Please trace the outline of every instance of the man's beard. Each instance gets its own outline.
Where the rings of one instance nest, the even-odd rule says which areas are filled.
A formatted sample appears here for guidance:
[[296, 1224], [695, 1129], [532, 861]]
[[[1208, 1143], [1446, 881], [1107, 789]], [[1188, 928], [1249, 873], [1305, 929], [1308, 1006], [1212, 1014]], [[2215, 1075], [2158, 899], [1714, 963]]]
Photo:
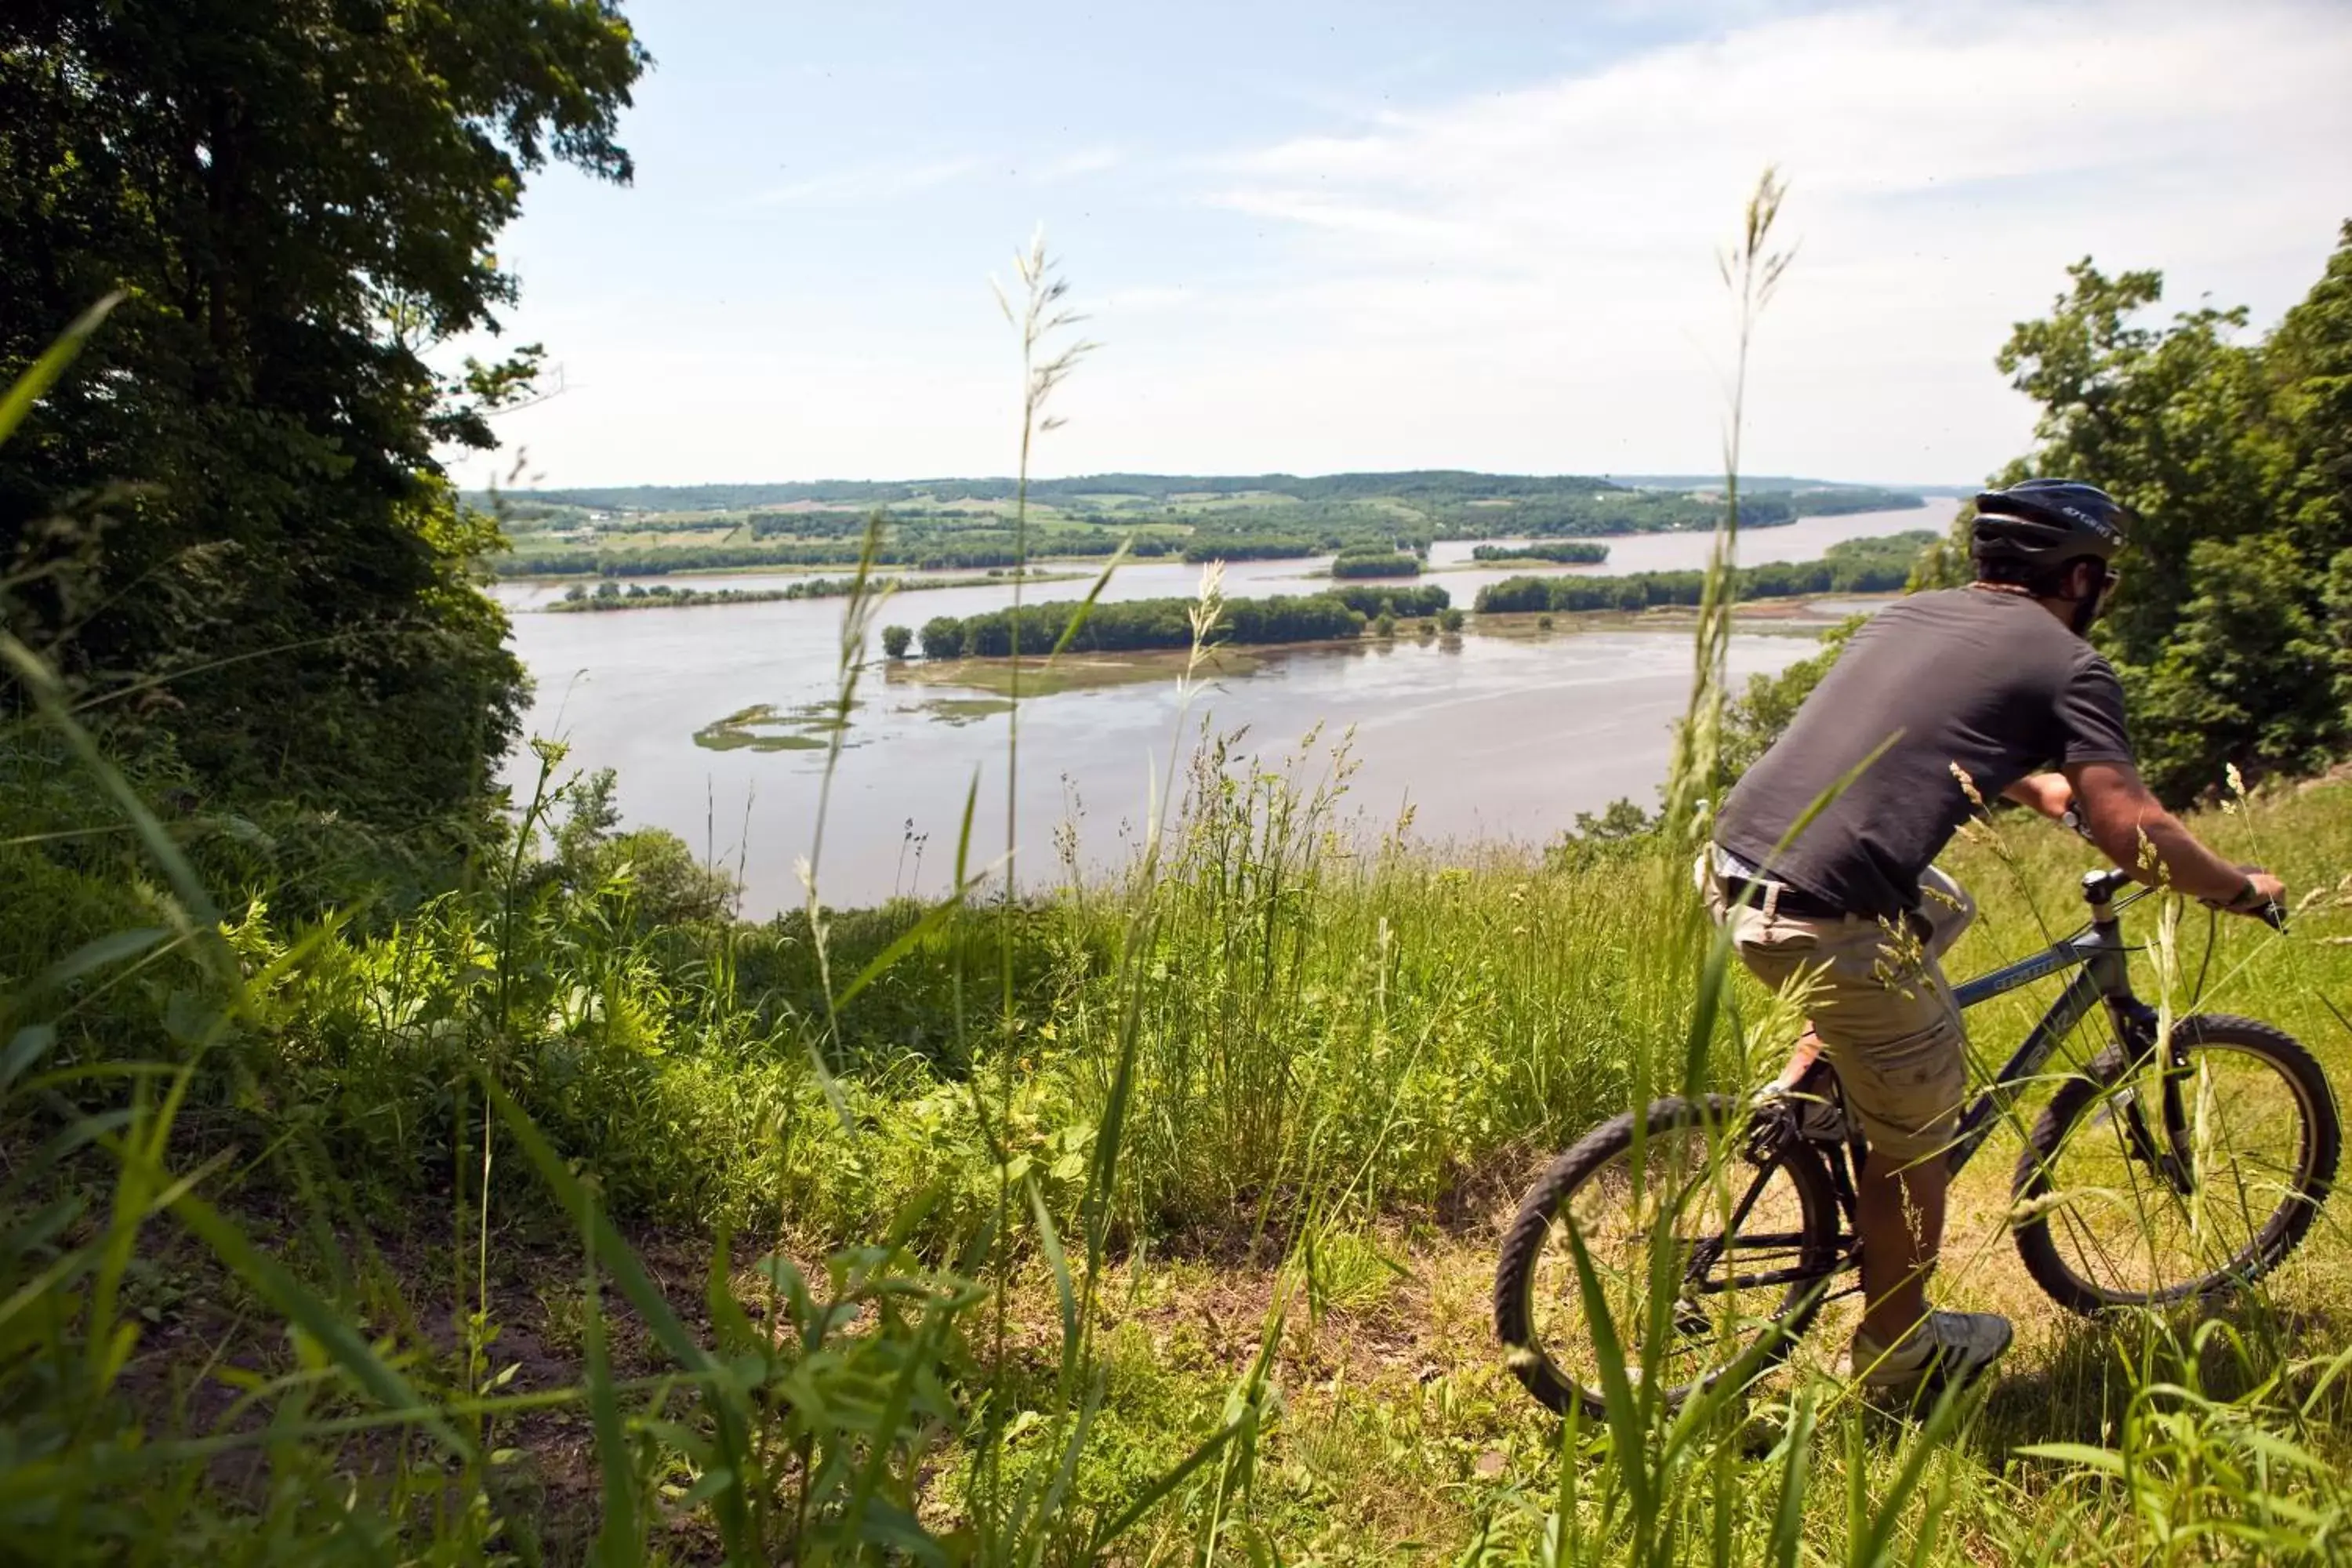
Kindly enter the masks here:
[[2103, 568], [2101, 580], [2094, 585], [2088, 595], [2074, 606], [2070, 618], [2070, 626], [2076, 635], [2087, 639], [2091, 628], [2110, 606], [2119, 582], [2118, 576], [2112, 567]]

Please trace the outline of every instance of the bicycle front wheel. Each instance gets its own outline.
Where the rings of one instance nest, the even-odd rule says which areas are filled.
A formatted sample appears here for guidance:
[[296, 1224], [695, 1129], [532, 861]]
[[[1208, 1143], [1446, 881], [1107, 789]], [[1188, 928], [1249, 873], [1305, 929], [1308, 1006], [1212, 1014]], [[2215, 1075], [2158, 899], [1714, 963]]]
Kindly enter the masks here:
[[2240, 1016], [2194, 1016], [2174, 1025], [2168, 1064], [2151, 1050], [2113, 1047], [2053, 1097], [2021, 1154], [2013, 1188], [2022, 1215], [2015, 1237], [2028, 1272], [2061, 1305], [2086, 1314], [2123, 1305], [2161, 1305], [2223, 1292], [2269, 1273], [2303, 1240], [2333, 1183], [2340, 1151], [2340, 1125], [2326, 1078], [2305, 1048], [2280, 1030]]
[[[1653, 1378], [1671, 1405], [1718, 1379], [1745, 1352], [1762, 1342], [1761, 1365], [1778, 1360], [1811, 1319], [1838, 1260], [1838, 1208], [1830, 1178], [1819, 1157], [1801, 1142], [1760, 1152], [1737, 1129], [1741, 1109], [1723, 1096], [1699, 1100], [1665, 1099], [1602, 1124], [1557, 1160], [1532, 1186], [1505, 1239], [1496, 1286], [1496, 1327], [1517, 1376], [1540, 1402], [1564, 1415], [1575, 1405], [1595, 1418], [1604, 1417], [1604, 1370], [1622, 1363], [1631, 1381]], [[1569, 1240], [1571, 1226], [1583, 1245], [1610, 1322], [1596, 1330]]]

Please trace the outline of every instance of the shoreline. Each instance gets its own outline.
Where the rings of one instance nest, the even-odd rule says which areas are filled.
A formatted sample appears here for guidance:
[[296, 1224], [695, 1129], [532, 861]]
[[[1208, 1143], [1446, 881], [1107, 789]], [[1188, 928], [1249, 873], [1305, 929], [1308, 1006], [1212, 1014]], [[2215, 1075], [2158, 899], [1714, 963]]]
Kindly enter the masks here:
[[[855, 573], [856, 560], [816, 564], [781, 563], [678, 568], [604, 577], [596, 573], [493, 573], [488, 584], [546, 586], [607, 582], [641, 582], [679, 578], [751, 575], [814, 577]], [[929, 567], [905, 563], [876, 563], [871, 575], [879, 578], [954, 571], [972, 573], [971, 579], [957, 579], [958, 586], [1012, 581], [1010, 577], [988, 577], [988, 571], [1010, 572], [1012, 567]], [[1109, 562], [1109, 555], [1056, 555], [1034, 557], [1030, 565], [1099, 566]], [[1169, 557], [1138, 557], [1128, 563], [1160, 562]], [[1072, 572], [1065, 575], [1081, 580], [1087, 574]]]
[[[1296, 651], [1365, 650], [1402, 642], [1438, 643], [1480, 635], [1531, 642], [1613, 631], [1686, 636], [1698, 618], [1696, 606], [1658, 606], [1638, 611], [1509, 612], [1471, 616], [1460, 632], [1423, 632], [1418, 619], [1401, 621], [1396, 635], [1383, 639], [1371, 635], [1275, 643], [1214, 645], [1202, 658], [1202, 670], [1219, 676], [1250, 676], [1275, 658]], [[1174, 678], [1182, 673], [1190, 648], [1168, 647], [1103, 652], [1068, 652], [1050, 660], [1044, 655], [1019, 660], [1023, 699]], [[1820, 637], [1853, 611], [1822, 615], [1812, 607], [1880, 602], [1885, 595], [1827, 595], [1745, 602], [1732, 607], [1736, 629], [1760, 636]], [[1002, 657], [971, 657], [947, 660], [880, 660], [889, 684], [982, 691], [994, 697], [1010, 698], [1014, 660]]]
[[[811, 584], [850, 583], [848, 578], [812, 576], [789, 588], [730, 588], [630, 592], [625, 589], [613, 595], [587, 594], [538, 605], [514, 606], [524, 613], [577, 615], [660, 609], [676, 609], [850, 597], [847, 587], [819, 593], [805, 591]], [[1088, 581], [1089, 574], [1082, 573], [1034, 573], [1017, 577], [949, 578], [934, 577], [905, 578], [893, 574], [878, 574], [868, 579], [882, 593], [922, 592], [1013, 584], [1030, 585]], [[621, 579], [598, 578], [599, 585]]]
[[[855, 570], [855, 559], [833, 563], [758, 563], [723, 566], [681, 567], [638, 574], [646, 577], [688, 577], [740, 574], [818, 574]], [[1639, 529], [1607, 533], [1542, 535], [1535, 542], [1607, 542], [1717, 532], [1720, 522], [1705, 527]], [[520, 570], [490, 573], [488, 582], [541, 585], [603, 580], [596, 573], [546, 573]], [[1742, 531], [1769, 530], [1858, 514], [1835, 510], [1741, 523]], [[1094, 554], [1040, 554], [1031, 558], [1031, 564], [1102, 565], [1112, 558], [1109, 553]], [[1507, 535], [1463, 532], [1433, 535], [1433, 543], [1517, 542]], [[1423, 574], [1522, 564], [1519, 557], [1508, 562], [1461, 563], [1443, 566], [1424, 565]], [[877, 573], [986, 569], [924, 567], [910, 562], [877, 566]], [[1129, 564], [1183, 562], [1182, 550], [1173, 550], [1162, 555], [1129, 557]], [[1334, 554], [1332, 551], [1319, 550], [1302, 556], [1244, 556], [1240, 559], [1308, 562]], [[1923, 510], [1928, 503], [1923, 498], [1916, 505], [1874, 509], [1872, 514]], [[1528, 558], [1524, 564], [1563, 567], [1578, 564]], [[507, 558], [519, 567], [528, 567], [528, 559], [511, 554]], [[661, 546], [643, 550], [646, 555], [659, 555]]]

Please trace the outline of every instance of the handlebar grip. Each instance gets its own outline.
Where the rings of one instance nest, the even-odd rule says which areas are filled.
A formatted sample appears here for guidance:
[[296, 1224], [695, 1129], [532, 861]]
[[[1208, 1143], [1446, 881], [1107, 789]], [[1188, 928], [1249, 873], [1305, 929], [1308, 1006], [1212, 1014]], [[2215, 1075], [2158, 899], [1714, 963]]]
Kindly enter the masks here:
[[[2284, 932], [2287, 929], [2288, 911], [2284, 905], [2276, 900], [2267, 900], [2252, 909], [2238, 909], [2232, 904], [2205, 899], [2200, 901], [2215, 910], [2243, 914], [2257, 919], [2275, 931]], [[2250, 877], [2263, 871], [2263, 868], [2251, 864], [2239, 864], [2236, 868]]]
[[[2287, 927], [2288, 911], [2284, 905], [2276, 900], [2265, 900], [2260, 907], [2249, 912], [2274, 931], [2284, 932]], [[2249, 863], [2239, 865], [2238, 869], [2250, 876], [2263, 872], [2264, 868]]]

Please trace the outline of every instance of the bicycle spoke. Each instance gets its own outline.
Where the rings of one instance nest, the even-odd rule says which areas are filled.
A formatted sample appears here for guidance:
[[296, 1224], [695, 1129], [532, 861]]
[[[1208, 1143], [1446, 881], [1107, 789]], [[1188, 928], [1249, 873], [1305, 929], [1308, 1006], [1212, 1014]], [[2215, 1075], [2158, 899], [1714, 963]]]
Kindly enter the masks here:
[[[2293, 1197], [2308, 1112], [2294, 1085], [2263, 1056], [2204, 1042], [2190, 1048], [2184, 1068], [2147, 1067], [2116, 1083], [2078, 1120], [2050, 1161], [2050, 1236], [2066, 1269], [2104, 1294], [2119, 1299], [2157, 1299], [2231, 1280], [2255, 1260], [2264, 1226]], [[2173, 1120], [2164, 1115], [2172, 1096]]]
[[1601, 1384], [1595, 1344], [1565, 1232], [1575, 1224], [1629, 1364], [1673, 1389], [1717, 1373], [1783, 1314], [1797, 1291], [1818, 1281], [1822, 1269], [1805, 1267], [1808, 1245], [1806, 1202], [1784, 1169], [1776, 1163], [1759, 1169], [1738, 1147], [1710, 1138], [1704, 1126], [1684, 1126], [1651, 1134], [1637, 1169], [1630, 1151], [1580, 1186], [1550, 1225], [1550, 1236], [1534, 1276], [1533, 1325], [1545, 1352], [1563, 1374], [1588, 1390]]

